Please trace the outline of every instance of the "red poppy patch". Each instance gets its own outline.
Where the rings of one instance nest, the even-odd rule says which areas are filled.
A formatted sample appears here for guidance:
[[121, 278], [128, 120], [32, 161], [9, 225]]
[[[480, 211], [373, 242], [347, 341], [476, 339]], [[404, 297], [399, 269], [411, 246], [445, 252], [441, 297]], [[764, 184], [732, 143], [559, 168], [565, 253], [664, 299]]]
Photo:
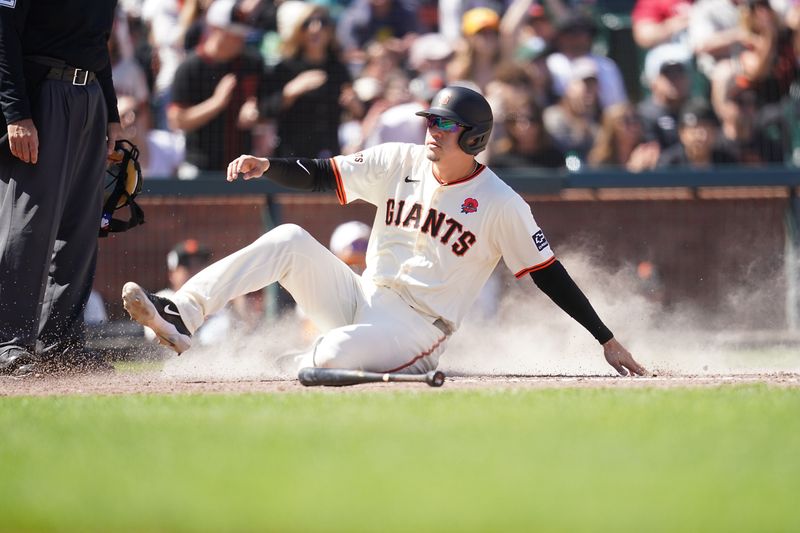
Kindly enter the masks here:
[[461, 209], [461, 213], [473, 213], [477, 212], [478, 206], [479, 204], [477, 200], [473, 198], [466, 198], [462, 204]]

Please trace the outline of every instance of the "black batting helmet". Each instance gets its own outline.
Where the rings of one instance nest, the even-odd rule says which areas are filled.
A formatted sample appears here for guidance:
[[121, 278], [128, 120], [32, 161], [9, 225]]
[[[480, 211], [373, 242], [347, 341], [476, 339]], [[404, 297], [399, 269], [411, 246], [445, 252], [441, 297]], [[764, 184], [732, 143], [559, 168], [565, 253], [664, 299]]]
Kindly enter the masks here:
[[415, 113], [420, 116], [439, 116], [453, 120], [465, 127], [458, 140], [460, 148], [466, 153], [475, 155], [486, 148], [493, 125], [493, 116], [490, 105], [480, 93], [465, 87], [455, 86], [449, 86], [439, 91], [434, 97], [429, 109]]

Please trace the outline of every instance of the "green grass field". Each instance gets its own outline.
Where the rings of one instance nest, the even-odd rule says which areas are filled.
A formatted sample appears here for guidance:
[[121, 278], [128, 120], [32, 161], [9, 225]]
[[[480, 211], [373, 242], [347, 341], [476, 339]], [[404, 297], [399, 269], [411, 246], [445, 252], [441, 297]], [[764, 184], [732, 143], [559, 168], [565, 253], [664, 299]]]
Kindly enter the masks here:
[[412, 390], [347, 393], [332, 391], [236, 396], [109, 396], [0, 399], [0, 531], [590, 531], [799, 531], [800, 523], [800, 389], [759, 386], [725, 387], [709, 389], [558, 389], [511, 391]]

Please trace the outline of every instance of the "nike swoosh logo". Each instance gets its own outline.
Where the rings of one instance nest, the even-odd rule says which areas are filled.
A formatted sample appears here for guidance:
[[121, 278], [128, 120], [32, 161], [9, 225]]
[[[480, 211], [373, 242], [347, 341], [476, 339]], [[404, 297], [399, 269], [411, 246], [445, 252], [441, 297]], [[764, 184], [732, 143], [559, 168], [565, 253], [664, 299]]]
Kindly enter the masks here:
[[406, 176], [403, 180], [407, 183], [417, 182], [421, 182], [420, 181], [419, 179], [410, 179], [410, 176]]
[[164, 312], [167, 314], [180, 317], [180, 315], [178, 311], [170, 308], [170, 304], [167, 304], [164, 308]]
[[308, 175], [310, 175], [310, 171], [298, 160], [296, 160], [297, 165], [301, 167]]

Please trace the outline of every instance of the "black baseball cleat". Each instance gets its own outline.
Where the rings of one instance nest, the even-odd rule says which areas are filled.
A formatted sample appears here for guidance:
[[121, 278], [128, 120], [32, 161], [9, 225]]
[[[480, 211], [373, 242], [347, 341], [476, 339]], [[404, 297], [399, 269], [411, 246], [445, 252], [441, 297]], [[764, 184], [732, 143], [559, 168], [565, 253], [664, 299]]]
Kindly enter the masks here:
[[124, 307], [130, 315], [132, 319], [144, 326], [151, 328], [159, 339], [161, 343], [171, 348], [179, 354], [191, 348], [191, 336], [181, 317], [175, 304], [167, 298], [151, 294], [134, 282], [128, 282], [123, 286], [122, 297]]

